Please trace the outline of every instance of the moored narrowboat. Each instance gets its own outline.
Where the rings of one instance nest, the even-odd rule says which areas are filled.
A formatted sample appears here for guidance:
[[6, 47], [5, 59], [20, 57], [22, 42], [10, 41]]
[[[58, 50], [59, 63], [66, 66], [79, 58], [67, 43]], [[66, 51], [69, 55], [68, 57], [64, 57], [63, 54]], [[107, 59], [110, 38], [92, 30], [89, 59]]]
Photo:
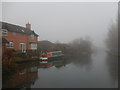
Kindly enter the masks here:
[[47, 61], [52, 59], [52, 60], [56, 59], [54, 60], [59, 59], [62, 57], [63, 57], [64, 53], [63, 55], [62, 51], [54, 51], [52, 52], [47, 52], [45, 53], [47, 54], [43, 53], [40, 58], [41, 63], [47, 63]]
[[44, 52], [40, 58], [40, 63], [47, 63], [48, 59], [47, 55], [46, 55]]
[[47, 55], [48, 59], [53, 58], [58, 58], [63, 56], [64, 54], [63, 55], [62, 51], [56, 51], [52, 52], [47, 52]]

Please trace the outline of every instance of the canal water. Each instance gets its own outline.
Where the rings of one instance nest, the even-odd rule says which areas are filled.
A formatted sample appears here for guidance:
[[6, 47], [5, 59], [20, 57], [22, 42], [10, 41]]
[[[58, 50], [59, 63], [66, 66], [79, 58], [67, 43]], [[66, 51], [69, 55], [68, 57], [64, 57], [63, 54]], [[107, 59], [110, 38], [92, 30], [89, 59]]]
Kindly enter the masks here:
[[96, 52], [89, 56], [71, 57], [71, 58], [52, 60], [45, 64], [39, 63], [41, 62], [24, 63], [19, 65], [20, 68], [16, 70], [16, 72], [9, 77], [8, 78], [3, 84], [2, 86], [5, 88], [117, 88], [118, 86], [117, 65], [118, 59], [117, 57], [108, 55], [104, 50], [99, 50], [101, 51]]

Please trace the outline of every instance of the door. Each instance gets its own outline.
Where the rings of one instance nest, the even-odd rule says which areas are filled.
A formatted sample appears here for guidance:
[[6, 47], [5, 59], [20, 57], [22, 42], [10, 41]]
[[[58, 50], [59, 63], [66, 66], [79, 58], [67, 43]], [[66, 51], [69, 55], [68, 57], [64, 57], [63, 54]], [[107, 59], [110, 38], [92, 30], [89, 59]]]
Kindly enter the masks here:
[[19, 48], [20, 46], [20, 51], [24, 53], [26, 52], [26, 47], [25, 43], [20, 43], [19, 46], [20, 44]]

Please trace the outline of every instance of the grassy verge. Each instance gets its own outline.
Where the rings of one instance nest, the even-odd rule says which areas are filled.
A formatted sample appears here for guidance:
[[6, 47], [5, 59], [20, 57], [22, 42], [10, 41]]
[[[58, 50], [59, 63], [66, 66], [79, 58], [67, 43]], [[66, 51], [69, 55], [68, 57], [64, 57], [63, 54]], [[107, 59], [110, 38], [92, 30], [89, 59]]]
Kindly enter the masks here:
[[18, 57], [14, 57], [14, 60], [15, 62], [20, 61], [24, 61], [28, 58]]
[[14, 61], [17, 62], [24, 62], [28, 61], [26, 62], [30, 61], [34, 61], [35, 59], [35, 61], [39, 59], [40, 58], [32, 58], [20, 57], [16, 56], [18, 57], [14, 57]]

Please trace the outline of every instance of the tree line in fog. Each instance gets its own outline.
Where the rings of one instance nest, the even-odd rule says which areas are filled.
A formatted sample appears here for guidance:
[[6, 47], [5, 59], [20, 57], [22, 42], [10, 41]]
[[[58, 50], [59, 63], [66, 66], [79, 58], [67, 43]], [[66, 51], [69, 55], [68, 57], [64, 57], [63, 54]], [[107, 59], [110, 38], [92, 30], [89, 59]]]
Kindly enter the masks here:
[[78, 38], [73, 40], [69, 43], [61, 43], [57, 41], [56, 43], [52, 43], [52, 42], [45, 40], [47, 41], [39, 41], [38, 44], [38, 50], [44, 52], [59, 51], [59, 50], [63, 52], [64, 54], [69, 55], [77, 55], [78, 54], [79, 55], [84, 54], [82, 55], [87, 55], [91, 53], [92, 51], [92, 43], [90, 39], [88, 38], [82, 39], [84, 38]]
[[118, 25], [115, 23], [113, 23], [110, 27], [109, 29], [108, 36], [106, 40], [107, 47], [110, 49], [118, 48]]
[[106, 41], [106, 45], [109, 51], [116, 52], [118, 51], [118, 24], [116, 23], [112, 23], [109, 28], [108, 34], [106, 35], [108, 35]]

